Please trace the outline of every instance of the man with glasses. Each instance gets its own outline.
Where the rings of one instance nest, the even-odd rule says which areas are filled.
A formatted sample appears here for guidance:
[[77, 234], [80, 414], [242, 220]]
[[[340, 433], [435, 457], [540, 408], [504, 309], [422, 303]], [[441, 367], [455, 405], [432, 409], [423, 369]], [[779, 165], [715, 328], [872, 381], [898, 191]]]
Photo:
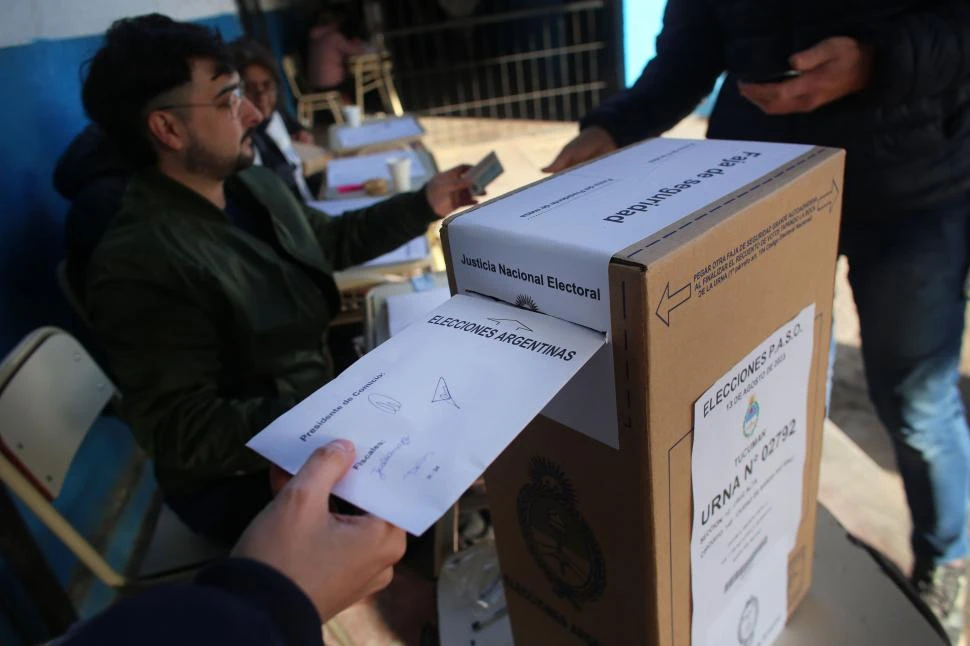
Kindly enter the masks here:
[[252, 435], [334, 376], [328, 346], [328, 324], [340, 310], [340, 296], [331, 272], [385, 253], [423, 233], [431, 222], [470, 202], [463, 166], [435, 176], [423, 189], [391, 198], [369, 208], [332, 219], [301, 204], [272, 171], [253, 166], [252, 130], [263, 117], [241, 93], [239, 76], [220, 37], [208, 29], [155, 14], [117, 21], [90, 63], [82, 94], [85, 111], [135, 169], [119, 212], [94, 253], [89, 267], [85, 306], [123, 395], [122, 412], [140, 444], [154, 460], [156, 476], [169, 506], [195, 531], [229, 545], [270, 498], [267, 462], [243, 446]]

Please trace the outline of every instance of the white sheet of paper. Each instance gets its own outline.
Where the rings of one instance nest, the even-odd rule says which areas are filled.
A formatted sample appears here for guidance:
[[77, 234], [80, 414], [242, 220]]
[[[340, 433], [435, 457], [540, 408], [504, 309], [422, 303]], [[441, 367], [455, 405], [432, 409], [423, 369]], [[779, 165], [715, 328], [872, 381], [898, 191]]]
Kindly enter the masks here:
[[429, 312], [447, 301], [451, 297], [450, 288], [437, 288], [426, 291], [406, 293], [389, 296], [386, 300], [389, 334], [393, 337], [411, 324], [420, 319]]
[[419, 137], [424, 134], [422, 128], [413, 116], [406, 115], [399, 117], [363, 122], [360, 126], [353, 128], [345, 125], [336, 127], [334, 131], [338, 148], [349, 149], [364, 147], [404, 139]]
[[727, 644], [743, 646], [771, 646], [784, 629], [787, 617], [787, 551], [778, 546], [764, 555], [759, 566], [748, 572], [735, 583], [736, 590], [728, 605], [714, 621], [702, 642], [692, 641], [693, 646], [723, 646]]
[[361, 184], [370, 179], [381, 178], [391, 182], [391, 177], [387, 165], [387, 160], [392, 158], [407, 157], [411, 158], [410, 173], [412, 178], [425, 176], [427, 172], [417, 154], [412, 149], [391, 151], [373, 154], [333, 159], [328, 164], [326, 173], [328, 187], [336, 187]]
[[605, 342], [602, 334], [555, 318], [518, 309], [490, 299], [458, 295], [371, 352], [252, 438], [246, 445], [291, 473], [297, 471], [314, 449], [340, 437], [353, 441], [357, 449], [356, 464], [334, 489], [334, 494], [416, 535], [422, 534], [448, 509], [500, 453]]
[[[721, 378], [695, 403], [692, 460], [692, 482], [694, 510], [691, 540], [692, 618], [692, 644], [717, 646], [726, 642], [708, 639], [715, 621], [742, 596], [740, 581], [763, 569], [767, 556], [779, 551], [785, 555], [782, 590], [787, 588], [787, 553], [793, 548], [801, 518], [804, 463], [806, 451], [808, 390], [814, 342], [814, 303], [769, 336]], [[762, 597], [775, 593], [764, 589]]]
[[427, 240], [424, 236], [419, 236], [392, 251], [365, 262], [363, 266], [376, 267], [393, 264], [412, 262], [427, 258], [430, 252]]
[[[392, 264], [412, 262], [426, 258], [430, 252], [427, 239], [423, 236], [419, 236], [394, 250], [364, 263], [363, 266], [382, 266]], [[348, 211], [364, 208], [385, 200], [387, 196], [380, 197], [360, 197], [343, 199], [323, 200], [308, 202], [309, 206], [333, 217], [337, 217]]]

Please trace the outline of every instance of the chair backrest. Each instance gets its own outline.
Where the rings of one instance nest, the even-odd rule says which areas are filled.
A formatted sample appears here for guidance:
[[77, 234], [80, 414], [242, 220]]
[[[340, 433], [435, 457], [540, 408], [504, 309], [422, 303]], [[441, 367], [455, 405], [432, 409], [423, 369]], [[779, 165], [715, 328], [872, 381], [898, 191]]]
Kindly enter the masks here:
[[84, 438], [108, 402], [118, 395], [114, 385], [78, 341], [60, 329], [48, 327], [35, 331], [14, 348], [0, 364], [0, 450], [17, 465], [27, 478], [51, 500], [57, 497], [72, 462]]
[[298, 101], [302, 98], [303, 94], [298, 81], [298, 70], [296, 60], [293, 55], [287, 55], [282, 58], [282, 64], [289, 87], [294, 98]]

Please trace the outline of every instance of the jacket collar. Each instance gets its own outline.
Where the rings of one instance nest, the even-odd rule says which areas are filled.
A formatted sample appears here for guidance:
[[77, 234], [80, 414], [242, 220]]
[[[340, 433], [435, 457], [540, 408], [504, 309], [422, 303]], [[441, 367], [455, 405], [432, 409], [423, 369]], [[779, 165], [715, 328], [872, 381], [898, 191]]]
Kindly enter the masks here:
[[140, 170], [133, 175], [124, 198], [124, 209], [129, 217], [137, 220], [148, 219], [161, 216], [202, 218], [217, 221], [227, 221], [226, 214], [203, 196], [154, 168]]
[[[124, 199], [125, 210], [131, 218], [139, 220], [162, 216], [172, 217], [185, 216], [223, 222], [229, 220], [224, 212], [198, 193], [155, 169], [151, 168], [140, 171], [133, 176]], [[279, 223], [280, 215], [299, 207], [294, 198], [283, 185], [267, 187], [266, 179], [258, 176], [260, 169], [254, 167], [235, 174], [226, 181], [226, 192], [231, 192], [236, 188], [243, 188], [268, 210], [273, 221]]]

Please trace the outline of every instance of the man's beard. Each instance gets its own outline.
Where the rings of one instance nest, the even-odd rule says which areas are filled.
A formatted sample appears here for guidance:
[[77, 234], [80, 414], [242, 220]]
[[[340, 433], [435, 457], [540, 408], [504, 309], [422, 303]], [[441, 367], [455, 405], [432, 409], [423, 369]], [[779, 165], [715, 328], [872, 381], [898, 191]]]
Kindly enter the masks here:
[[[220, 181], [224, 181], [234, 174], [251, 166], [254, 162], [255, 154], [250, 143], [250, 151], [246, 152], [241, 149], [238, 155], [234, 157], [223, 157], [215, 154], [205, 148], [196, 138], [192, 137], [186, 150], [185, 159], [186, 169], [191, 172], [204, 175]], [[248, 137], [251, 143], [250, 131], [243, 138], [244, 142]]]

